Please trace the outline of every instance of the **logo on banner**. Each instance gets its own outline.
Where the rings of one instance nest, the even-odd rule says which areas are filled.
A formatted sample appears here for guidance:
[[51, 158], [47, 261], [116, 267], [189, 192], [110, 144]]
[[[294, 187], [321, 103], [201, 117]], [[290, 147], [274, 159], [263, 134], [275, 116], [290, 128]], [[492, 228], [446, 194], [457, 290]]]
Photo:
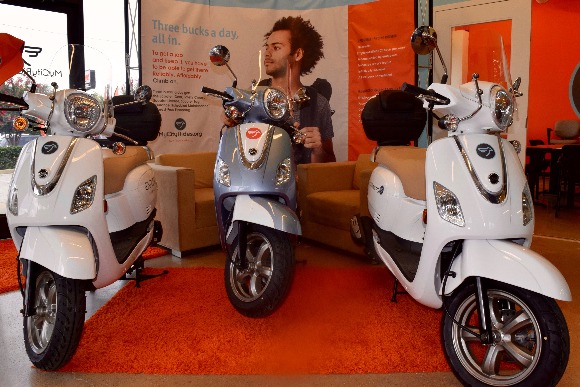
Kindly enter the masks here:
[[186, 121], [184, 119], [180, 118], [176, 119], [176, 120], [174, 124], [177, 130], [181, 130], [185, 129], [186, 125]]
[[249, 128], [246, 132], [246, 137], [250, 139], [257, 139], [261, 137], [262, 136], [262, 132], [259, 128], [253, 127], [254, 128]]

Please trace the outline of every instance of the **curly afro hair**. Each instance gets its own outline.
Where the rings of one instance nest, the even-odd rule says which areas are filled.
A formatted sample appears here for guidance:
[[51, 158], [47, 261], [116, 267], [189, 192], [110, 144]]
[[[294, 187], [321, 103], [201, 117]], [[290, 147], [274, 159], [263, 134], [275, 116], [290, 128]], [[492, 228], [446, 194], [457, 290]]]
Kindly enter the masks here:
[[294, 17], [284, 17], [275, 22], [271, 30], [263, 36], [267, 39], [274, 31], [287, 30], [291, 32], [291, 52], [294, 53], [298, 48], [302, 48], [304, 53], [301, 65], [301, 76], [310, 74], [320, 59], [324, 57], [323, 50], [323, 41], [321, 36], [312, 25], [309, 20], [305, 20], [300, 16]]

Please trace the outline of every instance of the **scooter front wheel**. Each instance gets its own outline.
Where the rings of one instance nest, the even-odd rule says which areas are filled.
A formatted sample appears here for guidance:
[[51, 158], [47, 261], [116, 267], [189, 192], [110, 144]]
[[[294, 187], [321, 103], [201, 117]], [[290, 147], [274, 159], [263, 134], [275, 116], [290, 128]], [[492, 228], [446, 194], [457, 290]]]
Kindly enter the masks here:
[[565, 371], [569, 356], [570, 342], [568, 329], [564, 318], [555, 301], [542, 295], [503, 283], [490, 282], [488, 289], [490, 316], [494, 340], [493, 344], [484, 344], [472, 333], [479, 334], [479, 321], [475, 285], [464, 286], [445, 301], [449, 314], [459, 323], [469, 328], [472, 332], [467, 331], [455, 323], [444, 312], [442, 324], [442, 338], [446, 356], [455, 374], [465, 385], [476, 386], [553, 386], [559, 381]]
[[240, 265], [238, 246], [234, 249], [233, 254], [228, 254], [225, 267], [225, 281], [228, 297], [233, 306], [242, 314], [249, 317], [263, 317], [269, 315], [281, 305], [289, 290], [292, 281], [294, 266], [294, 258], [292, 245], [288, 234], [277, 230], [258, 225], [248, 225], [246, 255], [247, 265]]
[[35, 281], [32, 290], [34, 294], [34, 315], [24, 318], [23, 326], [25, 347], [30, 360], [38, 368], [45, 370], [55, 370], [66, 364], [75, 353], [80, 341], [85, 318], [86, 298], [81, 281], [62, 277], [47, 269], [38, 266], [37, 275], [31, 280]]

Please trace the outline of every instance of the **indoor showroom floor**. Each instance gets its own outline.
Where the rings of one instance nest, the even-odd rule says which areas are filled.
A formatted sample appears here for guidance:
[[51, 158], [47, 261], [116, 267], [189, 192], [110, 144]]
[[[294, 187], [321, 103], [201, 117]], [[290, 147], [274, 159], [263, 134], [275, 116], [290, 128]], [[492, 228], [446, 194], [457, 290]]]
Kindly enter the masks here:
[[[26, 355], [22, 338], [21, 297], [18, 291], [0, 295], [0, 386], [140, 386], [163, 385], [212, 386], [252, 386], [256, 385], [327, 386], [454, 386], [460, 385], [450, 372], [432, 373], [364, 374], [334, 375], [311, 375], [287, 377], [218, 375], [170, 375], [43, 372], [32, 367]], [[580, 385], [580, 285], [580, 209], [562, 209], [559, 217], [555, 219], [553, 206], [536, 208], [536, 229], [532, 248], [554, 263], [565, 276], [571, 288], [574, 299], [572, 303], [560, 303], [568, 324], [571, 340], [571, 352], [568, 366], [559, 386], [576, 386]], [[308, 259], [308, 264], [333, 267], [370, 265], [358, 257], [327, 249], [322, 246], [300, 241], [296, 251], [297, 260]], [[199, 251], [182, 259], [170, 255], [148, 260], [146, 267], [189, 267], [200, 266], [223, 267], [224, 257], [220, 248]], [[106, 288], [87, 294], [87, 319], [117, 292], [126, 282], [119, 281]], [[408, 346], [428, 345], [428, 337], [439, 341], [438, 335], [420, 334], [415, 342]], [[137, 328], [134, 340], [138, 340], [139, 333]], [[244, 356], [241, 352], [240, 361], [244, 362]]]

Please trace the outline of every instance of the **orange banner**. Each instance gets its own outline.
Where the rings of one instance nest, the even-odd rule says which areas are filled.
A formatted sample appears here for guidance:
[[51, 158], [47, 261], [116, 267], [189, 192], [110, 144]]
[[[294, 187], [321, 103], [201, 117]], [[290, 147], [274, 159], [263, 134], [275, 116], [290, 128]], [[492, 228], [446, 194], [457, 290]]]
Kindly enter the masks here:
[[403, 82], [415, 84], [415, 55], [410, 46], [410, 37], [415, 27], [414, 12], [415, 3], [410, 1], [379, 0], [371, 3], [349, 6], [348, 15], [349, 22], [348, 39], [349, 63], [349, 76], [348, 155], [348, 160], [355, 160], [359, 154], [370, 152], [377, 144], [366, 138], [361, 122], [361, 113], [366, 101], [380, 91], [386, 89], [399, 89]]

